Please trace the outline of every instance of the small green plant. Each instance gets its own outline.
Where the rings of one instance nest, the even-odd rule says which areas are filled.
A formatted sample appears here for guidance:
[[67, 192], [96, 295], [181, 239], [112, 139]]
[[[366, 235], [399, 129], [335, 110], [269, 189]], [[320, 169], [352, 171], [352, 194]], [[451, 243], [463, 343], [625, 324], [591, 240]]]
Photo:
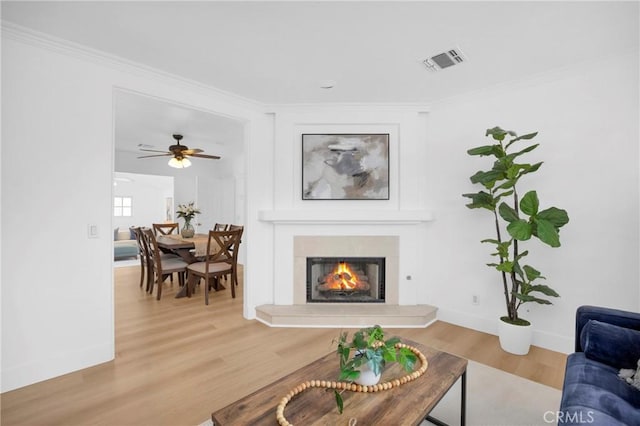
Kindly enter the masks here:
[[[353, 334], [350, 341], [347, 332], [341, 333], [337, 343], [337, 351], [340, 361], [340, 372], [338, 380], [342, 381], [353, 382], [360, 376], [359, 368], [366, 364], [376, 375], [381, 374], [386, 362], [398, 362], [408, 373], [414, 369], [417, 359], [416, 355], [407, 348], [396, 348], [396, 344], [400, 342], [399, 338], [395, 337], [385, 340], [383, 330], [379, 325], [361, 329]], [[343, 401], [341, 393], [335, 390], [335, 397], [339, 412], [343, 413]]]
[[517, 161], [525, 154], [537, 148], [538, 144], [530, 145], [516, 152], [509, 152], [516, 142], [530, 140], [537, 136], [537, 132], [519, 136], [514, 131], [506, 131], [497, 126], [486, 131], [486, 136], [491, 136], [496, 143], [473, 148], [466, 152], [472, 156], [489, 156], [495, 158], [491, 170], [476, 172], [470, 179], [472, 183], [482, 185], [485, 190], [462, 195], [472, 201], [465, 206], [471, 209], [487, 209], [493, 214], [496, 238], [488, 238], [480, 242], [495, 245], [495, 252], [491, 255], [498, 258], [498, 262], [487, 264], [501, 273], [507, 313], [507, 317], [500, 317], [503, 321], [518, 325], [528, 325], [529, 322], [518, 317], [518, 310], [523, 303], [534, 302], [541, 304], [552, 304], [549, 300], [540, 296], [559, 297], [558, 293], [547, 285], [537, 283], [536, 280], [545, 279], [537, 269], [522, 262], [529, 252], [521, 251], [520, 242], [529, 240], [533, 237], [552, 247], [560, 247], [559, 229], [570, 221], [566, 211], [552, 206], [541, 211], [537, 192], [533, 190], [529, 191], [520, 199], [516, 186], [523, 176], [536, 172], [543, 162], [532, 164]]

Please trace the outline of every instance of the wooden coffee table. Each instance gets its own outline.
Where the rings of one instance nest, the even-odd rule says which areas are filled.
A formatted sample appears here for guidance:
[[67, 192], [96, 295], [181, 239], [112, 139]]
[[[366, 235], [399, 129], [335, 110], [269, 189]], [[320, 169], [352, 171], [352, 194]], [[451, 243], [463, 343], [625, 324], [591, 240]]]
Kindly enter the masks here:
[[[344, 400], [344, 414], [338, 413], [333, 390], [318, 388], [308, 389], [294, 397], [286, 406], [284, 414], [288, 421], [295, 425], [330, 425], [347, 424], [354, 419], [358, 425], [418, 425], [425, 419], [437, 425], [444, 425], [444, 423], [429, 416], [431, 411], [459, 378], [461, 378], [461, 425], [465, 426], [466, 398], [466, 376], [467, 360], [408, 340], [402, 341], [416, 347], [427, 357], [428, 369], [423, 375], [415, 380], [389, 390], [372, 393], [365, 393], [345, 391], [342, 395]], [[339, 373], [339, 361], [336, 353], [330, 353], [290, 374], [223, 408], [212, 413], [212, 419], [215, 426], [239, 425], [277, 425], [276, 408], [283, 397], [291, 390], [303, 382], [314, 380], [326, 380], [335, 381]], [[400, 377], [406, 374], [398, 364], [392, 363], [383, 373], [381, 382]]]

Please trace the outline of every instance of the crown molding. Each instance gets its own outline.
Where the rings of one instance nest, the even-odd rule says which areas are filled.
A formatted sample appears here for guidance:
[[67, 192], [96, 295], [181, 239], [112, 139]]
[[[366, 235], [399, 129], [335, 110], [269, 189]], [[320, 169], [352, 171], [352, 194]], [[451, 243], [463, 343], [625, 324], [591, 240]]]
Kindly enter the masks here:
[[138, 75], [143, 75], [147, 78], [155, 79], [164, 83], [200, 93], [204, 92], [235, 104], [239, 104], [247, 108], [260, 111], [264, 111], [264, 104], [217, 88], [136, 62], [73, 42], [27, 28], [7, 21], [1, 20], [2, 37], [33, 46], [110, 68], [122, 72]]
[[371, 112], [391, 112], [428, 113], [432, 109], [430, 104], [422, 103], [343, 103], [336, 102], [334, 103], [303, 103], [281, 104], [266, 104], [264, 107], [266, 112], [273, 113], [303, 113], [310, 110], [317, 112], [321, 112], [325, 110], [328, 112], [334, 112], [339, 109], [341, 112], [356, 111], [361, 111], [365, 109]]

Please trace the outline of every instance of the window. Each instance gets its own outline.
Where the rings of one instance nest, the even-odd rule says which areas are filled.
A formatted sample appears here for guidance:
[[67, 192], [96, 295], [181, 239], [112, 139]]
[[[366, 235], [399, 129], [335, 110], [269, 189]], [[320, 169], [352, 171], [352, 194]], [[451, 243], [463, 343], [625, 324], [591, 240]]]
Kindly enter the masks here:
[[114, 197], [114, 216], [118, 217], [119, 216], [132, 216], [132, 197]]

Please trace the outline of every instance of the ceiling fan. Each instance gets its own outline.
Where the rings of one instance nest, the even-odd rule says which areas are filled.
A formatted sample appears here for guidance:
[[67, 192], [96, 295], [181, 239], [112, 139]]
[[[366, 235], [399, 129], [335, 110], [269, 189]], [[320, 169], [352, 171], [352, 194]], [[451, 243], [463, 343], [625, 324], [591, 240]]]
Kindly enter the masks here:
[[141, 149], [141, 151], [154, 152], [161, 152], [162, 154], [149, 155], [137, 157], [140, 158], [146, 158], [168, 156], [172, 156], [168, 163], [169, 166], [176, 168], [185, 168], [191, 166], [191, 161], [187, 158], [192, 157], [215, 159], [220, 159], [220, 157], [211, 155], [202, 154], [203, 150], [199, 149], [190, 149], [186, 146], [179, 143], [183, 138], [183, 136], [179, 134], [174, 134], [172, 135], [177, 144], [169, 146], [168, 152], [148, 149]]

